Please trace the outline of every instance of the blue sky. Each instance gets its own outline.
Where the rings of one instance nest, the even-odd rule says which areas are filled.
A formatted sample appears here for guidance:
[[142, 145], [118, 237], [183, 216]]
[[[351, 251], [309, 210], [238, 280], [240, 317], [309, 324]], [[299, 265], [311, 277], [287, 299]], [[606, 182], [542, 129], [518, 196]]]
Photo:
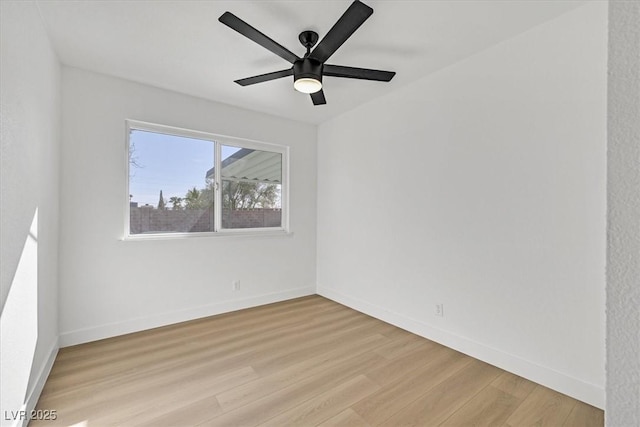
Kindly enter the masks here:
[[[205, 173], [214, 166], [214, 143], [208, 141], [136, 130], [132, 130], [129, 143], [135, 146], [133, 156], [139, 167], [130, 165], [130, 176], [129, 193], [133, 196], [130, 201], [138, 202], [139, 206], [146, 204], [156, 206], [159, 199], [159, 193], [162, 189], [165, 203], [173, 196], [183, 197], [188, 190], [194, 187], [201, 188], [205, 186]], [[235, 152], [239, 148], [222, 146], [223, 159]]]

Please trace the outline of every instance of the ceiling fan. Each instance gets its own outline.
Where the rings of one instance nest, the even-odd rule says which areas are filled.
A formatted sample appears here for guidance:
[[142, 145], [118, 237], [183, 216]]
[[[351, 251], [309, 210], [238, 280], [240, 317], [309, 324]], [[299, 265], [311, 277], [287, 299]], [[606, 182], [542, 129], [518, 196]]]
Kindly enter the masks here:
[[319, 43], [315, 46], [319, 38], [316, 32], [308, 30], [300, 33], [299, 40], [306, 49], [306, 54], [301, 58], [228, 11], [219, 17], [219, 21], [294, 65], [291, 68], [241, 79], [234, 81], [242, 86], [252, 85], [293, 75], [294, 79], [294, 88], [301, 92], [310, 94], [314, 105], [327, 104], [322, 87], [322, 76], [350, 78], [389, 82], [395, 74], [394, 72], [327, 64], [325, 63], [342, 44], [365, 22], [373, 12], [372, 8], [359, 1], [355, 0], [344, 13]]

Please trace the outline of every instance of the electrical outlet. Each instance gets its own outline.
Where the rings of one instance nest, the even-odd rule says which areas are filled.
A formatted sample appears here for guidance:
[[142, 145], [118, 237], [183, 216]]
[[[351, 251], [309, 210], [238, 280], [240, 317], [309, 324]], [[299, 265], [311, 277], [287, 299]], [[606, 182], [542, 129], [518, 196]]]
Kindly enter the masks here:
[[439, 304], [435, 304], [435, 315], [440, 317], [444, 317], [444, 307], [442, 303], [437, 303]]
[[239, 291], [240, 289], [240, 281], [238, 280], [234, 280], [232, 284], [232, 287], [233, 291]]

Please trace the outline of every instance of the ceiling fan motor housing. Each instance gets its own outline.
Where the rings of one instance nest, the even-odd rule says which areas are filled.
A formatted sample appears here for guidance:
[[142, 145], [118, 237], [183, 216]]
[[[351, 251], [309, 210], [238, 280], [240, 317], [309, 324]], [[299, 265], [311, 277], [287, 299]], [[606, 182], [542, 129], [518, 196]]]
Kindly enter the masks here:
[[313, 59], [307, 57], [294, 62], [293, 67], [294, 81], [299, 79], [304, 78], [314, 79], [322, 83], [322, 76], [323, 64]]

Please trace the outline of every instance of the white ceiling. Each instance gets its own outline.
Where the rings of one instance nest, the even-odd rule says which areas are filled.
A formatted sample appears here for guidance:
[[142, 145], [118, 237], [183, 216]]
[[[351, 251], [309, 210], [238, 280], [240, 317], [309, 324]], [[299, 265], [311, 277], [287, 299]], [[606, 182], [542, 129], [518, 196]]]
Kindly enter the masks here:
[[291, 67], [287, 62], [218, 22], [218, 17], [228, 10], [301, 57], [305, 51], [296, 38], [301, 31], [311, 29], [323, 37], [350, 4], [352, 0], [314, 1], [289, 0], [285, 1], [254, 0], [250, 1], [99, 1], [39, 0], [38, 4], [54, 48], [64, 64], [107, 74], [216, 101], [310, 123], [320, 123], [539, 24], [581, 5], [585, 1], [536, 0], [410, 1], [364, 0], [375, 12], [327, 62], [333, 64], [395, 71], [397, 76], [389, 83], [327, 77], [323, 81], [328, 105], [313, 106], [308, 96], [294, 91], [291, 77], [247, 87], [236, 85], [233, 80]]

